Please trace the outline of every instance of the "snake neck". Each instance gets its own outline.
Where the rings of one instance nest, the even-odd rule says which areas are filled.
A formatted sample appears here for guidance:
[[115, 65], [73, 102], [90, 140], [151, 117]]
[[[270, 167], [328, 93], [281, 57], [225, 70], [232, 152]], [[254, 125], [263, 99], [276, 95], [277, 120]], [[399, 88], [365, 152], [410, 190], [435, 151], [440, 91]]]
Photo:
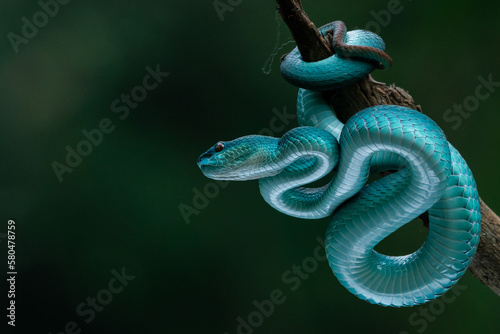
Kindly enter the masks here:
[[317, 188], [300, 187], [317, 180], [328, 174], [338, 162], [339, 155], [338, 142], [333, 135], [321, 129], [309, 127], [299, 127], [286, 133], [279, 141], [275, 164], [280, 172], [276, 175], [259, 180], [260, 191], [264, 199], [273, 207], [279, 211], [295, 216], [307, 211], [311, 204], [317, 201], [317, 197], [321, 195], [326, 189], [325, 187]]

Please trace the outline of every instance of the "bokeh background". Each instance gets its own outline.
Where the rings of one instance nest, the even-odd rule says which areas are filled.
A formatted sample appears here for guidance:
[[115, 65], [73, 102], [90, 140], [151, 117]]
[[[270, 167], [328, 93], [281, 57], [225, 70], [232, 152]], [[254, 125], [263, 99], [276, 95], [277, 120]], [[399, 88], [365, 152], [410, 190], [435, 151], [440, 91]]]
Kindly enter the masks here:
[[[6, 324], [6, 240], [1, 238], [2, 332], [35, 333], [195, 333], [498, 333], [500, 298], [467, 273], [445, 301], [407, 309], [384, 308], [367, 304], [347, 292], [336, 280], [325, 261], [311, 260], [329, 220], [307, 221], [291, 218], [274, 211], [260, 197], [257, 182], [217, 184], [203, 176], [195, 164], [197, 156], [219, 140], [227, 140], [266, 129], [275, 115], [294, 114], [296, 89], [280, 78], [279, 57], [293, 48], [293, 42], [274, 50], [292, 38], [285, 25], [277, 24], [274, 0], [220, 0], [226, 10], [219, 15], [212, 0], [192, 1], [68, 1], [31, 37], [15, 49], [7, 36], [12, 33], [22, 36], [23, 16], [33, 23], [33, 15], [42, 10], [38, 1], [3, 1], [0, 5], [0, 123], [1, 233], [6, 233], [8, 218], [16, 221], [17, 280], [16, 285], [17, 322], [15, 330]], [[349, 28], [366, 27], [381, 34], [395, 63], [390, 70], [374, 72], [375, 79], [407, 88], [426, 113], [442, 126], [451, 142], [461, 151], [474, 173], [483, 199], [498, 213], [500, 118], [500, 88], [494, 87], [459, 124], [442, 117], [454, 104], [473, 103], [480, 76], [500, 82], [498, 2], [417, 1], [397, 1], [303, 0], [303, 4], [311, 19], [319, 25], [341, 18]], [[65, 165], [66, 145], [74, 149], [85, 138], [82, 131], [95, 129], [107, 117], [114, 127], [71, 172], [64, 173], [60, 183], [51, 164], [56, 161]], [[113, 112], [112, 102], [141, 85], [149, 66], [170, 74], [127, 115]], [[416, 250], [426, 235], [422, 225], [413, 223], [384, 242], [380, 249], [395, 255]], [[254, 301], [268, 300], [275, 289], [283, 292], [282, 303], [260, 319]], [[91, 313], [82, 316], [77, 306], [96, 296], [105, 303], [87, 324]], [[114, 270], [133, 277], [119, 293], [108, 293]], [[289, 115], [276, 124], [284, 127], [274, 133], [277, 137], [297, 125]], [[289, 271], [304, 264], [311, 272], [302, 278]], [[238, 329], [239, 317], [252, 324]], [[398, 12], [384, 16], [388, 8]]]

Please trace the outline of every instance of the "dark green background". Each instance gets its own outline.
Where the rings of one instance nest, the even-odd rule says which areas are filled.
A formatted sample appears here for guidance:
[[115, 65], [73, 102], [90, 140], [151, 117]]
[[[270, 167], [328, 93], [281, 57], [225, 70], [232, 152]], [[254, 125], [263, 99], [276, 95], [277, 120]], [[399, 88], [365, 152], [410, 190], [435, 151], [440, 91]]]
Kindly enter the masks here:
[[[195, 164], [197, 156], [218, 140], [228, 140], [268, 128], [275, 109], [294, 113], [296, 89], [282, 79], [278, 68], [279, 56], [292, 48], [291, 43], [278, 52], [269, 76], [260, 71], [276, 44], [277, 29], [274, 0], [242, 1], [220, 19], [211, 1], [69, 1], [39, 32], [15, 53], [6, 35], [10, 32], [21, 34], [22, 16], [30, 18], [41, 8], [33, 1], [2, 1], [0, 8], [0, 61], [1, 210], [0, 233], [6, 232], [8, 218], [17, 223], [17, 333], [60, 333], [68, 321], [75, 321], [83, 333], [237, 333], [237, 317], [247, 318], [256, 308], [251, 302], [266, 300], [275, 288], [283, 291], [285, 299], [254, 333], [498, 333], [500, 298], [467, 273], [459, 283], [461, 289], [453, 302], [402, 309], [382, 308], [359, 300], [340, 286], [325, 261], [293, 292], [281, 275], [313, 254], [317, 237], [323, 237], [329, 219], [306, 221], [287, 217], [270, 208], [260, 196], [256, 182], [232, 183], [217, 191]], [[375, 71], [375, 79], [407, 88], [426, 113], [439, 123], [472, 168], [483, 199], [498, 213], [499, 120], [500, 91], [493, 91], [456, 130], [442, 118], [445, 111], [475, 94], [479, 75], [500, 82], [498, 19], [500, 5], [496, 2], [419, 1], [401, 0], [402, 10], [380, 29], [395, 64], [389, 71]], [[374, 14], [386, 9], [388, 1], [302, 1], [310, 17], [319, 25], [338, 19], [344, 20], [349, 28], [365, 27], [368, 22], [376, 22]], [[66, 144], [74, 148], [84, 137], [81, 131], [95, 129], [103, 118], [110, 118], [116, 128], [60, 183], [51, 166], [53, 161], [64, 163]], [[148, 65], [171, 73], [124, 121], [109, 107], [113, 101], [142, 83]], [[113, 271], [123, 268], [135, 278], [88, 324], [75, 312], [78, 305], [107, 287]], [[397, 254], [415, 250], [422, 241], [426, 230], [417, 223], [385, 243], [385, 250]], [[178, 208], [182, 204], [192, 207], [195, 192], [206, 187], [219, 193], [186, 222]], [[2, 310], [6, 302], [6, 240], [0, 238], [2, 254]], [[280, 44], [290, 39], [290, 33], [281, 25]], [[291, 121], [277, 137], [297, 124]], [[8, 328], [3, 310], [1, 328]]]

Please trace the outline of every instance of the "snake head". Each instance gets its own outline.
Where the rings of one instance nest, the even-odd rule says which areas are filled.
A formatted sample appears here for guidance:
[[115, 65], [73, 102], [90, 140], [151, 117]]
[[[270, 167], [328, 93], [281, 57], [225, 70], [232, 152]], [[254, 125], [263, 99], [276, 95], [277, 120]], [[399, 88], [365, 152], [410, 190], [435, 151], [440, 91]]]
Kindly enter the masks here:
[[278, 142], [278, 139], [265, 136], [252, 135], [243, 137], [230, 141], [220, 141], [210, 148], [198, 158], [197, 163], [203, 174], [211, 179], [222, 180], [248, 180], [255, 179], [276, 174], [270, 173], [269, 168], [264, 168], [272, 158], [272, 153]]

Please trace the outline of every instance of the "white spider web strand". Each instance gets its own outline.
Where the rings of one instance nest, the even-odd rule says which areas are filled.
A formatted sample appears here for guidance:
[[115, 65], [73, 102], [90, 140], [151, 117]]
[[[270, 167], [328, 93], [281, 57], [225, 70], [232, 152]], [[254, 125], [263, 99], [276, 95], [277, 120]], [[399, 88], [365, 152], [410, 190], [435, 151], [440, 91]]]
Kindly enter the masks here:
[[276, 11], [275, 15], [275, 19], [277, 24], [276, 42], [273, 50], [270, 54], [261, 69], [262, 72], [267, 75], [271, 73], [272, 69], [272, 65], [274, 61], [274, 59], [280, 50], [287, 45], [291, 43], [296, 42], [293, 39], [283, 43], [280, 46], [281, 32], [280, 30], [282, 22], [278, 11]]

